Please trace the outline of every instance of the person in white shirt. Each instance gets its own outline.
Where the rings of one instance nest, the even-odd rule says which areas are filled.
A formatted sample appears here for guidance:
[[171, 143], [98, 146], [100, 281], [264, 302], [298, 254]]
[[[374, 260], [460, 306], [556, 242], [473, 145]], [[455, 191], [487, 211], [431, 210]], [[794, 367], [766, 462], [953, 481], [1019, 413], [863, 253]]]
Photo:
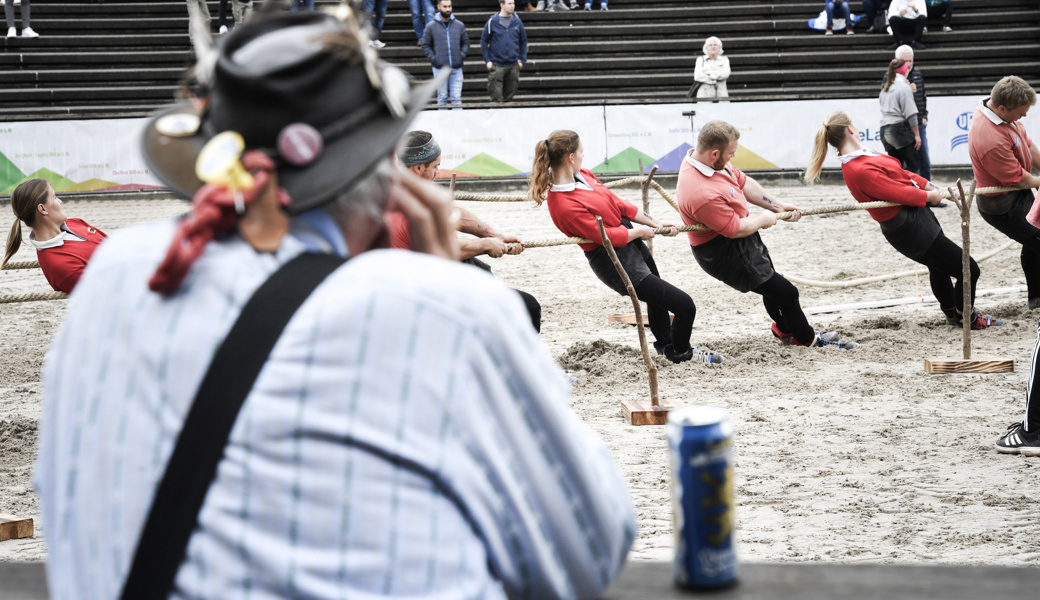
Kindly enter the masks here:
[[718, 37], [712, 36], [707, 38], [702, 49], [703, 55], [697, 58], [695, 66], [694, 81], [700, 84], [696, 92], [696, 99], [728, 99], [728, 93], [726, 81], [730, 75], [730, 66], [729, 59], [723, 55], [722, 41]]
[[[165, 109], [145, 125], [143, 149], [150, 170], [174, 192], [194, 200], [189, 217], [121, 229], [100, 247], [68, 306], [67, 317], [47, 359], [36, 481], [48, 543], [48, 585], [53, 598], [118, 598], [141, 548], [142, 527], [209, 362], [255, 291], [274, 272], [305, 252], [351, 257], [322, 282], [291, 317], [254, 380], [229, 435], [168, 590], [178, 598], [597, 598], [620, 572], [637, 530], [631, 496], [605, 445], [569, 408], [567, 379], [537, 338], [518, 296], [484, 272], [459, 264], [448, 193], [392, 165], [392, 149], [435, 90], [435, 81], [413, 88], [404, 73], [366, 51], [357, 21], [344, 9], [341, 19], [319, 12], [257, 14], [221, 44], [205, 112], [185, 103]], [[219, 134], [234, 141], [239, 133], [246, 151], [240, 161], [254, 182], [236, 189], [197, 180], [194, 167], [200, 149]], [[392, 208], [406, 214], [417, 253], [390, 249], [382, 213]]]
[[893, 51], [903, 44], [903, 34], [912, 34], [912, 40], [909, 45], [918, 50], [925, 49], [925, 45], [921, 42], [927, 19], [927, 7], [924, 0], [892, 0], [888, 12], [888, 19], [892, 34], [893, 42], [888, 49]]

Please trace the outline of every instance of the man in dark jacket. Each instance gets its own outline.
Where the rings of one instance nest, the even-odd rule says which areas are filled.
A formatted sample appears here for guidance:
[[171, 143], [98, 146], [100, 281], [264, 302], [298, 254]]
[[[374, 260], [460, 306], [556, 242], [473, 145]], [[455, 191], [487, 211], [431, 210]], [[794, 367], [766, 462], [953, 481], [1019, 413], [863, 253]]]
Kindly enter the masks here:
[[492, 102], [511, 101], [517, 88], [519, 79], [519, 71], [527, 61], [527, 37], [523, 24], [515, 13], [515, 0], [500, 0], [500, 12], [491, 16], [483, 28], [481, 38], [481, 47], [483, 59], [489, 72], [488, 81], [488, 91]]
[[448, 104], [449, 96], [451, 104], [461, 104], [461, 97], [463, 78], [463, 62], [469, 50], [469, 41], [465, 26], [452, 15], [452, 0], [440, 0], [437, 5], [438, 17], [428, 23], [423, 33], [422, 44], [423, 51], [432, 63], [434, 78], [444, 70], [450, 70], [450, 75], [438, 85], [438, 104]]

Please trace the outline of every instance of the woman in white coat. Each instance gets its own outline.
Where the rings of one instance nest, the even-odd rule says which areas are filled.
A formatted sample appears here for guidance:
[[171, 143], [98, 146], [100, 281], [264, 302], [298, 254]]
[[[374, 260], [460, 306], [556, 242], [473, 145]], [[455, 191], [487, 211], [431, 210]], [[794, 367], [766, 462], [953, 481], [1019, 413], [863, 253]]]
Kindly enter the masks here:
[[728, 98], [726, 81], [730, 75], [730, 67], [728, 58], [723, 56], [722, 41], [713, 35], [705, 41], [703, 48], [703, 56], [697, 58], [694, 77], [695, 81], [700, 84], [696, 97], [700, 99]]

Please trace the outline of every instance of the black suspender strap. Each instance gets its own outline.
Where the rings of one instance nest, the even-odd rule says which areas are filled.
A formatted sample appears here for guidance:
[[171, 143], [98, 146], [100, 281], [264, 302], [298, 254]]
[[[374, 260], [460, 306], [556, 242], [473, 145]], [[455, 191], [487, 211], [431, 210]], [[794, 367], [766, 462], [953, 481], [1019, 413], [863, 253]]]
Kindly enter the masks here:
[[204, 378], [183, 426], [145, 522], [122, 594], [122, 600], [166, 599], [172, 590], [175, 578], [185, 556], [189, 540], [196, 526], [200, 509], [215, 476], [232, 428], [242, 405], [275, 344], [294, 313], [318, 285], [345, 261], [341, 258], [325, 254], [305, 253], [291, 260], [274, 273], [251, 297], [218, 350]]

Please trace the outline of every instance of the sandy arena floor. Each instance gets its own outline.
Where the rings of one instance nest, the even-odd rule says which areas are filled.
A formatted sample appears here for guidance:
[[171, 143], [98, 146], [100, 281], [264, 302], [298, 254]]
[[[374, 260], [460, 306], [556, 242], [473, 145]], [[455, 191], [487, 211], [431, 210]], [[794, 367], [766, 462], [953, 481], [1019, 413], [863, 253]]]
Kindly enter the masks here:
[[[726, 363], [714, 367], [658, 361], [661, 397], [726, 407], [735, 427], [739, 554], [745, 561], [921, 562], [1040, 566], [1040, 459], [998, 455], [992, 445], [1008, 424], [1023, 417], [1025, 384], [1037, 317], [1022, 292], [979, 298], [978, 305], [1008, 325], [973, 334], [974, 355], [1015, 359], [1014, 374], [927, 375], [923, 370], [924, 357], [960, 357], [961, 332], [947, 326], [935, 303], [810, 315], [819, 330], [836, 330], [863, 345], [854, 351], [782, 347], [769, 333], [769, 320], [756, 294], [740, 294], [702, 273], [683, 238], [657, 238], [654, 252], [663, 276], [691, 294], [698, 307], [693, 343], [723, 353]], [[610, 291], [594, 277], [576, 245], [535, 249], [490, 261], [498, 278], [537, 297], [543, 305], [542, 341], [574, 378], [573, 408], [605, 438], [630, 483], [641, 525], [631, 558], [671, 560], [673, 545], [664, 428], [627, 426], [621, 416], [620, 401], [649, 394], [635, 327], [606, 322], [608, 313], [632, 313], [630, 301]], [[30, 482], [42, 393], [39, 372], [53, 334], [63, 319], [66, 300], [0, 305], [0, 512], [37, 518], [35, 539], [0, 542], [0, 560], [36, 561], [46, 559], [37, 498]], [[910, 270], [917, 266], [892, 250], [866, 212], [854, 212], [805, 217], [799, 224], [781, 223], [762, 234], [779, 271], [819, 280], [848, 279]], [[66, 211], [107, 231], [183, 212], [187, 205], [178, 201], [68, 201]], [[927, 276], [912, 276], [847, 290], [799, 286], [804, 308], [930, 295]], [[530, 239], [560, 238], [545, 209], [526, 203], [466, 203], [467, 207], [499, 229]], [[982, 263], [981, 290], [1025, 284], [1016, 250], [1005, 251]], [[776, 187], [778, 196], [807, 208], [851, 202], [845, 187]], [[0, 295], [49, 290], [40, 271], [0, 272]], [[1006, 241], [973, 213], [972, 254], [976, 257]], [[961, 231], [956, 207], [935, 210], [948, 235], [959, 243]], [[651, 212], [663, 219], [680, 220], [666, 203], [652, 194]], [[637, 202], [639, 189], [629, 186], [622, 196]], [[3, 205], [3, 231], [10, 225], [10, 209]], [[33, 253], [24, 248], [14, 260], [31, 260]]]

